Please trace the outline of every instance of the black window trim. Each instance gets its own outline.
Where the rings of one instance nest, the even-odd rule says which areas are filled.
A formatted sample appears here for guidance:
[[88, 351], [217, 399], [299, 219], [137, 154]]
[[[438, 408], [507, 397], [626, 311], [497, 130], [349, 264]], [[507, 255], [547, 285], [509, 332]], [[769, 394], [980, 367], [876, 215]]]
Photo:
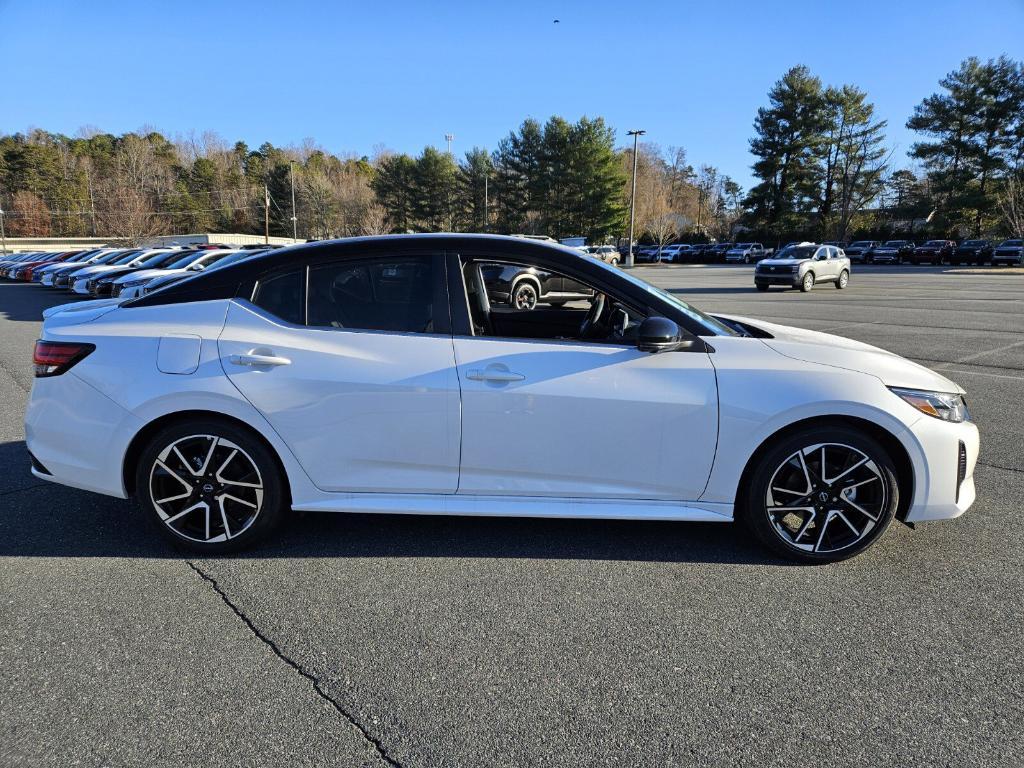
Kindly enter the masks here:
[[[468, 294], [465, 284], [463, 269], [464, 264], [472, 261], [505, 263], [522, 266], [541, 266], [569, 278], [599, 289], [618, 302], [646, 318], [652, 316], [672, 317], [676, 312], [666, 312], [650, 303], [638, 301], [634, 295], [624, 299], [623, 291], [603, 280], [573, 272], [557, 265], [550, 266], [531, 257], [497, 251], [479, 252], [468, 248], [459, 253], [447, 252], [448, 292], [450, 296], [462, 296], [462, 301], [451, 301], [453, 327], [452, 336], [456, 338], [472, 338], [477, 340], [578, 346], [584, 344], [606, 348], [635, 349], [635, 344], [602, 341], [549, 339], [525, 337], [477, 336], [473, 333]], [[707, 341], [693, 332], [687, 325], [675, 320], [682, 330], [699, 341], [685, 351], [712, 353], [714, 349]]]
[[[266, 316], [287, 327], [316, 330], [403, 335], [452, 337], [451, 305], [447, 282], [447, 260], [443, 251], [435, 249], [404, 249], [396, 252], [359, 254], [355, 253], [308, 259], [301, 263], [277, 266], [262, 273], [249, 283], [241, 285], [235, 299], [243, 300]], [[428, 333], [415, 331], [399, 331], [365, 328], [337, 328], [309, 324], [309, 289], [311, 268], [347, 263], [358, 264], [384, 260], [416, 258], [427, 257], [431, 259], [433, 331]], [[288, 322], [256, 304], [255, 299], [261, 283], [299, 269], [304, 270], [305, 280], [303, 287], [303, 321], [301, 325]]]

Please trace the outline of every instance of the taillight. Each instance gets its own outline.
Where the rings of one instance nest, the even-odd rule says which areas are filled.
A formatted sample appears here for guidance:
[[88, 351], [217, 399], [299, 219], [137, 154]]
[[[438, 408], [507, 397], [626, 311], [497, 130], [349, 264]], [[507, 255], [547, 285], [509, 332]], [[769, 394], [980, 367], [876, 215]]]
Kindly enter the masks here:
[[34, 350], [33, 357], [35, 376], [40, 377], [56, 376], [65, 372], [88, 355], [95, 349], [95, 345], [91, 344], [74, 342], [58, 342], [37, 340]]

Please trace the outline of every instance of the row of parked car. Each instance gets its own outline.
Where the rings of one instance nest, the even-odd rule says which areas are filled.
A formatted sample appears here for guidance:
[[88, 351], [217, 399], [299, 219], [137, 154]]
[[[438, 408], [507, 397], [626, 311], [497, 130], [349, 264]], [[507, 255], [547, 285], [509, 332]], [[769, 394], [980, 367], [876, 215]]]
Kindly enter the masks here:
[[[861, 240], [850, 243], [830, 241], [821, 244], [841, 248], [852, 262], [870, 264], [935, 264], [1024, 265], [1024, 239], [1007, 239], [1000, 243], [979, 239], [971, 239], [960, 242], [949, 240], [929, 240], [922, 243], [903, 239], [884, 241]], [[664, 246], [644, 246], [633, 252], [636, 263], [705, 263], [709, 262], [756, 263], [772, 255], [773, 251], [756, 242], [707, 244], [675, 244]], [[787, 243], [781, 250], [800, 243]]]
[[212, 244], [147, 248], [108, 248], [55, 252], [29, 252], [10, 255], [0, 261], [0, 278], [33, 283], [95, 298], [111, 297], [136, 298], [209, 269], [227, 265], [280, 246], [250, 246], [236, 247]]

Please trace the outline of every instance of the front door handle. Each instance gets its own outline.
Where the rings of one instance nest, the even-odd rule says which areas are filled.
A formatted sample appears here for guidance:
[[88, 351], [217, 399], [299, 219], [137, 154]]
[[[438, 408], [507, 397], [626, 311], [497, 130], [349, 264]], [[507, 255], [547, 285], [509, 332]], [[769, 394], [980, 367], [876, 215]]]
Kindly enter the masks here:
[[471, 380], [498, 383], [506, 383], [522, 381], [526, 378], [524, 375], [510, 371], [505, 365], [493, 365], [481, 370], [470, 370], [467, 374], [467, 378]]
[[278, 366], [287, 365], [291, 363], [290, 359], [278, 356], [265, 354], [251, 354], [231, 355], [229, 359], [232, 364], [242, 366]]

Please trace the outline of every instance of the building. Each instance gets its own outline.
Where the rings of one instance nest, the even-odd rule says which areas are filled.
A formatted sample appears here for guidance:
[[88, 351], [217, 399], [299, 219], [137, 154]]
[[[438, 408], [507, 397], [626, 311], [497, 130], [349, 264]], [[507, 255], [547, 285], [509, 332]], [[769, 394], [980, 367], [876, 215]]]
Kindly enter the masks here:
[[[275, 245], [288, 245], [306, 241], [289, 238], [271, 236], [268, 241], [261, 235], [230, 233], [191, 233], [187, 234], [156, 236], [144, 239], [139, 245], [152, 246], [222, 243], [232, 245], [262, 244], [266, 242]], [[15, 238], [7, 237], [6, 242], [6, 252], [10, 253], [36, 251], [65, 251], [90, 249], [123, 244], [115, 238], [93, 237], [31, 237]]]

